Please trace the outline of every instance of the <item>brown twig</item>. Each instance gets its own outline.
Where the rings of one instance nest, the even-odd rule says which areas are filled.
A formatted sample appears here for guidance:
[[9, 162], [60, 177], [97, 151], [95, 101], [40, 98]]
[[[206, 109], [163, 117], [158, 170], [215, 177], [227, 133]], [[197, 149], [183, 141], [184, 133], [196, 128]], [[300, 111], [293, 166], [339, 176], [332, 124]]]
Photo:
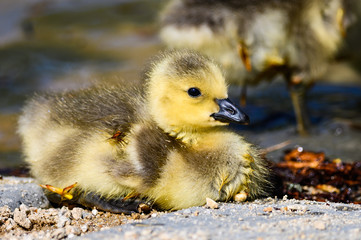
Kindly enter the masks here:
[[269, 147], [262, 149], [261, 152], [262, 155], [265, 155], [271, 152], [276, 151], [285, 147], [289, 145], [290, 143], [291, 145], [291, 140], [287, 140], [287, 141], [282, 142], [275, 145], [273, 145]]

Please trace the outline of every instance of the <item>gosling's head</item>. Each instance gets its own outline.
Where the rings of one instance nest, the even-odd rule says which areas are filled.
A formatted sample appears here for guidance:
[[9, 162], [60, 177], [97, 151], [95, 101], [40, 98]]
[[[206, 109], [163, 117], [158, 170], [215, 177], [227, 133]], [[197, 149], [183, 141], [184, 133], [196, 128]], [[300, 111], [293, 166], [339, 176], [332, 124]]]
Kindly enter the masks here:
[[203, 56], [191, 51], [172, 51], [158, 56], [146, 73], [147, 81], [147, 95], [150, 112], [153, 118], [162, 129], [170, 133], [176, 134], [187, 131], [196, 131], [204, 129], [227, 124], [231, 122], [246, 124], [249, 122], [248, 116], [234, 105], [228, 98], [227, 87], [224, 76], [218, 66], [211, 60]]

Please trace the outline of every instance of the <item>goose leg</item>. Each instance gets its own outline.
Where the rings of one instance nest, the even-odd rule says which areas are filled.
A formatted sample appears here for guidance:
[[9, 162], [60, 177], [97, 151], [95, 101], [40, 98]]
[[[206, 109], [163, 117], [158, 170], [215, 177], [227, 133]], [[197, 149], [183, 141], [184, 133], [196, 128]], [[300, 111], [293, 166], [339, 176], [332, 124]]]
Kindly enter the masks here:
[[301, 83], [297, 84], [292, 84], [291, 82], [290, 87], [290, 94], [296, 118], [297, 126], [297, 130], [299, 134], [304, 136], [308, 135], [309, 123], [309, 118], [307, 112], [306, 101], [306, 97], [307, 87], [305, 84]]
[[242, 84], [241, 88], [240, 99], [240, 106], [245, 107], [247, 104], [247, 83], [245, 82], [246, 83]]
[[70, 200], [62, 198], [61, 195], [51, 192], [47, 191], [46, 194], [50, 202], [56, 205], [75, 206], [80, 205], [89, 208], [96, 208], [100, 210], [116, 213], [123, 213], [129, 215], [133, 213], [143, 213], [141, 212], [147, 213], [151, 211], [151, 207], [143, 201], [138, 199], [128, 199], [124, 200], [123, 198], [117, 199], [107, 199], [102, 197], [97, 194], [93, 193], [73, 193], [74, 197]]
[[86, 193], [88, 194], [83, 194], [78, 198], [78, 203], [84, 206], [91, 208], [95, 207], [98, 209], [115, 213], [121, 213], [128, 214], [146, 212], [150, 212], [151, 207], [145, 203], [141, 200], [137, 199], [126, 199], [128, 200], [120, 199], [106, 199], [96, 194], [92, 193]]

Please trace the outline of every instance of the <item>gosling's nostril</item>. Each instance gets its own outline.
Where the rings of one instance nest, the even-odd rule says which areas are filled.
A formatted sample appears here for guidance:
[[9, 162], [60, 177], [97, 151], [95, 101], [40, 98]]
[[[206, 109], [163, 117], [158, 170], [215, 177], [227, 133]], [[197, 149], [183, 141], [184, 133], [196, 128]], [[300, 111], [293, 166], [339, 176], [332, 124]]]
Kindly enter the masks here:
[[236, 112], [234, 109], [228, 108], [225, 110], [232, 115], [234, 115]]

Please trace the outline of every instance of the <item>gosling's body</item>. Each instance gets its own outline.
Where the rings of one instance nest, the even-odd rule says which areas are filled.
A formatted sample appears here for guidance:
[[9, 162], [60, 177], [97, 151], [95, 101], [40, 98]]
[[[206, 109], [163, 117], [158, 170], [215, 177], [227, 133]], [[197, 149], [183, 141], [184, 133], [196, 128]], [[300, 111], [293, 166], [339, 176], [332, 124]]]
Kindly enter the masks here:
[[[329, 61], [339, 48], [342, 42], [343, 27], [342, 22], [344, 17], [343, 8], [343, 0], [293, 0], [289, 1], [275, 0], [236, 1], [230, 0], [223, 1], [219, 0], [174, 0], [164, 10], [161, 18], [162, 24], [160, 35], [162, 39], [170, 48], [188, 48], [202, 52], [214, 58], [226, 68], [229, 80], [236, 84], [246, 81], [251, 84], [260, 80], [257, 75], [274, 67], [284, 65], [300, 74], [305, 74], [305, 81], [313, 80], [323, 74]], [[237, 51], [240, 42], [248, 49], [252, 70], [248, 72]]]
[[[231, 200], [238, 192], [246, 192], [250, 199], [265, 194], [266, 178], [268, 171], [257, 150], [238, 135], [224, 128], [225, 123], [209, 116], [220, 111], [215, 99], [227, 99], [227, 89], [220, 71], [210, 60], [190, 52], [175, 52], [160, 56], [147, 71], [145, 86], [126, 88], [119, 86], [97, 86], [89, 89], [53, 95], [38, 96], [31, 100], [24, 109], [24, 113], [19, 120], [19, 132], [23, 139], [26, 161], [31, 165], [31, 172], [40, 183], [64, 188], [76, 182], [79, 194], [93, 194], [109, 200], [121, 199], [130, 194], [135, 194], [152, 202], [161, 209], [178, 209], [205, 204], [206, 197], [219, 201]], [[195, 86], [202, 90], [203, 95], [196, 98], [188, 96], [187, 89]]]
[[229, 0], [209, 0], [205, 1], [197, 0], [173, 0], [165, 9], [162, 15], [162, 28], [160, 34], [162, 39], [168, 47], [179, 49], [184, 48], [194, 49], [214, 58], [225, 67], [227, 80], [232, 83], [244, 86], [257, 83], [262, 80], [270, 80], [279, 75], [283, 76], [289, 85], [296, 114], [298, 119], [300, 132], [305, 132], [306, 119], [304, 115], [303, 96], [307, 87], [315, 80], [319, 79], [325, 72], [330, 62], [341, 45], [345, 29], [344, 0], [256, 0], [252, 1], [244, 0], [237, 1]]

